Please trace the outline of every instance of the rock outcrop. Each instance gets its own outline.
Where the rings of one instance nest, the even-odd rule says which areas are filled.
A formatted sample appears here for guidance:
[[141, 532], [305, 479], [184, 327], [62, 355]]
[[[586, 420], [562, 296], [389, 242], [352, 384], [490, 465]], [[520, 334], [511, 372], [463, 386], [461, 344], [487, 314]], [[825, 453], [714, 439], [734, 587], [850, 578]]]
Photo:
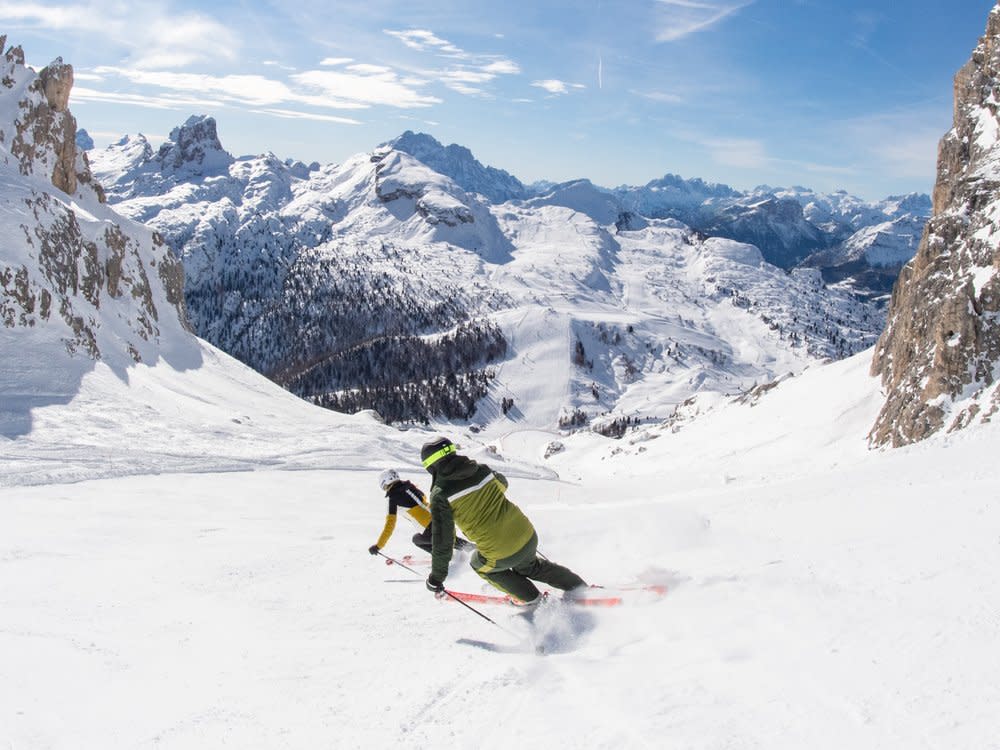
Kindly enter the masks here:
[[1000, 409], [1000, 390], [996, 388], [1000, 372], [1000, 111], [1000, 3], [989, 14], [987, 29], [970, 60], [955, 76], [954, 126], [940, 142], [937, 180], [933, 198], [933, 212], [914, 259], [904, 267], [893, 291], [887, 327], [876, 347], [871, 373], [881, 377], [888, 397], [869, 436], [873, 446], [898, 446], [916, 442], [942, 430], [956, 430], [978, 420], [987, 421]]
[[[159, 356], [161, 335], [167, 328], [174, 332], [184, 331], [183, 270], [158, 235], [115, 214], [105, 204], [104, 193], [92, 177], [86, 155], [76, 147], [77, 125], [68, 107], [74, 69], [58, 59], [37, 73], [25, 65], [21, 48], [11, 48], [0, 59], [0, 175], [5, 188], [0, 195], [0, 231], [5, 239], [0, 246], [0, 328], [18, 336], [28, 331], [49, 332], [70, 354], [81, 353], [90, 358], [126, 362], [148, 361]], [[7, 41], [0, 35], [0, 50]], [[12, 365], [13, 356], [1, 364]]]
[[217, 133], [217, 125], [214, 118], [202, 115], [193, 115], [183, 125], [173, 129], [167, 141], [161, 146], [154, 159], [163, 174], [180, 174], [183, 178], [226, 173], [234, 159], [223, 147]]
[[[76, 192], [80, 183], [89, 186], [102, 201], [104, 196], [93, 181], [85, 154], [77, 151], [76, 142], [77, 122], [67, 107], [74, 76], [72, 67], [58, 58], [36, 74], [20, 94], [20, 113], [11, 132], [4, 134], [3, 144], [17, 160], [22, 175], [30, 175], [42, 170], [57, 188], [71, 194]], [[14, 94], [24, 80], [24, 56], [21, 47], [13, 47], [0, 60], [2, 87], [8, 94]], [[4, 48], [7, 39], [0, 35], [0, 51]]]

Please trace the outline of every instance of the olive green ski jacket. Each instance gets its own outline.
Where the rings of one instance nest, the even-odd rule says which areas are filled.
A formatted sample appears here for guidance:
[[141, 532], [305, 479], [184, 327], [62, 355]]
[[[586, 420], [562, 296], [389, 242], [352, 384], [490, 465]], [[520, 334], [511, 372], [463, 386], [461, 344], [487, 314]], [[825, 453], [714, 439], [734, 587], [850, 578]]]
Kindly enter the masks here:
[[508, 483], [503, 475], [464, 456], [456, 455], [443, 461], [436, 471], [430, 494], [432, 522], [432, 576], [442, 583], [447, 576], [449, 563], [452, 556], [456, 525], [476, 546], [480, 556], [486, 560], [485, 570], [522, 549], [535, 533], [533, 526], [518, 506], [507, 499], [505, 493]]

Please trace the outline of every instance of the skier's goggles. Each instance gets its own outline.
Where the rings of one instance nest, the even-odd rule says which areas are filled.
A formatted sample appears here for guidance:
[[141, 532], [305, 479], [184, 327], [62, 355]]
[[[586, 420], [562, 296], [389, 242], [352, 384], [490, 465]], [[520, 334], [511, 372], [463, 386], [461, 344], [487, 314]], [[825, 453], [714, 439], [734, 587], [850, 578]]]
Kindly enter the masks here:
[[456, 452], [456, 447], [454, 444], [450, 444], [443, 447], [439, 450], [425, 458], [422, 463], [425, 469], [429, 469], [434, 464], [445, 456]]

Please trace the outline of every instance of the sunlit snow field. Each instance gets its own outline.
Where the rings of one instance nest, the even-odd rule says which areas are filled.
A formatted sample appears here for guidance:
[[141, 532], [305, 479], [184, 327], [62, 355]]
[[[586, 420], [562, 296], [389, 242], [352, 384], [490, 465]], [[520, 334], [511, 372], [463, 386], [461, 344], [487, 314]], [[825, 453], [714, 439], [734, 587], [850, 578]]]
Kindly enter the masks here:
[[[614, 441], [591, 435], [565, 437], [499, 420], [479, 435], [441, 425], [430, 431], [394, 431], [363, 415], [348, 418], [306, 406], [208, 348], [202, 369], [134, 368], [127, 385], [99, 364], [69, 402], [32, 410], [29, 431], [0, 439], [0, 748], [629, 747], [740, 748], [997, 748], [1000, 527], [997, 428], [979, 428], [909, 449], [870, 454], [863, 440], [880, 402], [865, 354], [785, 382], [755, 406], [724, 406], [674, 432], [657, 427]], [[628, 591], [624, 606], [602, 609], [545, 603], [532, 626], [509, 607], [482, 605], [496, 626], [453, 602], [436, 601], [415, 574], [368, 555], [386, 512], [376, 475], [391, 466], [426, 489], [429, 479], [417, 463], [419, 445], [437, 431], [451, 435], [468, 453], [508, 474], [511, 496], [535, 521], [544, 553], [598, 584], [654, 582], [669, 586], [663, 598]], [[457, 559], [447, 584], [457, 590], [482, 591], [482, 583]], [[420, 555], [402, 522], [385, 553]], [[563, 452], [543, 457], [557, 439]]]

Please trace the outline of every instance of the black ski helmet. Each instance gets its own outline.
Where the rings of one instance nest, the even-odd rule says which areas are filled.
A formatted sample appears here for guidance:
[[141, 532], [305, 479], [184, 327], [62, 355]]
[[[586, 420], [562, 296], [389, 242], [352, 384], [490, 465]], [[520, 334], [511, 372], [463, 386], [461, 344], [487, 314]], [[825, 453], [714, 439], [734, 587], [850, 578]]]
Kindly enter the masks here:
[[428, 442], [423, 445], [421, 449], [421, 458], [424, 468], [429, 471], [443, 458], [456, 452], [456, 446], [447, 438], [441, 437]]

